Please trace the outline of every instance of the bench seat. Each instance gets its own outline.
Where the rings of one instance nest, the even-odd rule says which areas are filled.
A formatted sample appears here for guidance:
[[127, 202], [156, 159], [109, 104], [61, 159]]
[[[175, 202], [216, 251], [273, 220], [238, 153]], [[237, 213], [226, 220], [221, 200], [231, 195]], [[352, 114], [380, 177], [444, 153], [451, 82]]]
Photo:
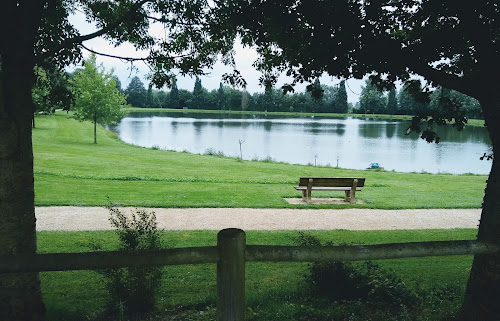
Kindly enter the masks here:
[[305, 202], [311, 202], [311, 194], [313, 190], [322, 191], [345, 191], [345, 200], [355, 204], [356, 200], [355, 195], [356, 191], [361, 191], [360, 187], [364, 187], [365, 178], [355, 178], [333, 177], [301, 177], [299, 180], [299, 185], [293, 187], [297, 190], [302, 191], [302, 197]]
[[[324, 187], [312, 186], [312, 190], [332, 191], [346, 191], [351, 190], [351, 187]], [[307, 190], [307, 186], [295, 186], [293, 187], [297, 190]], [[356, 188], [356, 191], [361, 191], [360, 187]]]

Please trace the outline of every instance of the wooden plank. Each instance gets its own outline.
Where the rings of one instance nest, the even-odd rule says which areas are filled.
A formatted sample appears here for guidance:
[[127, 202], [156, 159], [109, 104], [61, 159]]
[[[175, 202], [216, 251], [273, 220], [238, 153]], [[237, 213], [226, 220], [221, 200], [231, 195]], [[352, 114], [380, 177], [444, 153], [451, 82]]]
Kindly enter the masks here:
[[357, 187], [363, 187], [365, 182], [365, 178], [355, 178], [333, 177], [299, 177], [299, 186], [307, 186], [309, 182], [309, 179], [313, 179], [313, 186], [320, 186], [343, 187], [349, 187], [353, 185], [354, 179], [358, 179]]
[[486, 243], [475, 240], [462, 240], [458, 241], [443, 241], [425, 242], [395, 243], [371, 245], [349, 246], [268, 246], [246, 245], [246, 261], [273, 262], [319, 262], [342, 261], [378, 260], [399, 258], [418, 257], [462, 255], [483, 254], [494, 254], [500, 252], [500, 244], [494, 244]]
[[219, 260], [218, 247], [191, 247], [189, 248], [180, 248], [149, 251], [105, 251], [81, 253], [55, 253], [31, 255], [4, 256], [0, 256], [0, 273], [27, 272], [50, 271], [89, 270], [111, 268], [172, 265], [210, 263], [215, 263]]

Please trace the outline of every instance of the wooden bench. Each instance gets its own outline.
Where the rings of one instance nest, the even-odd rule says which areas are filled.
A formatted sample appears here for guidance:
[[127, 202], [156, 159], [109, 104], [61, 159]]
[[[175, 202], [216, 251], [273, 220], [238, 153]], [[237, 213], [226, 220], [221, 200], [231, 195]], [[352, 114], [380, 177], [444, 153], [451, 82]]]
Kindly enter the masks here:
[[332, 191], [345, 191], [345, 199], [351, 203], [355, 203], [356, 201], [355, 195], [357, 191], [361, 191], [360, 187], [364, 187], [365, 178], [353, 178], [331, 177], [300, 177], [299, 182], [299, 186], [294, 186], [295, 189], [302, 191], [302, 199], [306, 202], [311, 202], [311, 194], [313, 190]]

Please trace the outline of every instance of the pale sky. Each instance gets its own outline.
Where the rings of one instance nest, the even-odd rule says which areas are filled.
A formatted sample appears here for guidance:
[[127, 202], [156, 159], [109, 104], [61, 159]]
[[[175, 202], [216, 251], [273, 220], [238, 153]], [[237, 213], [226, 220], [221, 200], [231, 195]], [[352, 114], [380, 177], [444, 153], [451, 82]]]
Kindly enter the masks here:
[[[114, 74], [121, 80], [123, 90], [127, 87], [131, 79], [135, 76], [139, 76], [146, 88], [149, 83], [147, 76], [149, 69], [143, 62], [134, 62], [132, 71], [130, 63], [124, 62], [114, 58], [97, 56], [97, 64], [103, 63], [107, 71], [114, 69]], [[256, 51], [251, 48], [244, 48], [239, 42], [235, 47], [235, 53], [236, 67], [247, 82], [247, 91], [251, 93], [260, 92], [264, 92], [263, 88], [259, 86], [258, 79], [261, 75], [252, 65], [257, 57]], [[131, 44], [125, 44], [115, 47], [111, 45], [103, 38], [97, 38], [84, 42], [85, 46], [95, 51], [118, 56], [135, 57], [143, 57], [147, 55], [143, 52], [137, 51]], [[221, 77], [224, 73], [231, 72], [233, 68], [225, 66], [218, 61], [212, 70], [206, 70], [210, 75], [200, 77], [203, 87], [210, 91], [214, 89], [218, 89]], [[364, 80], [352, 79], [348, 79], [346, 88], [348, 97], [348, 101], [354, 104], [358, 101], [361, 88], [364, 84]], [[83, 14], [76, 12], [76, 14], [70, 17], [70, 22], [78, 29], [83, 36], [96, 30], [96, 27], [86, 22]], [[188, 77], [178, 77], [178, 87], [185, 90], [193, 91], [195, 79]], [[325, 75], [320, 78], [321, 84], [333, 86], [337, 85], [341, 80]], [[277, 88], [280, 88], [284, 84], [292, 80], [283, 75], [278, 79]], [[298, 84], [295, 88], [296, 92], [303, 92], [307, 84]], [[83, 49], [84, 58], [88, 57], [90, 53]], [[68, 69], [70, 70], [74, 69], [74, 65]], [[155, 32], [162, 32], [160, 29]]]

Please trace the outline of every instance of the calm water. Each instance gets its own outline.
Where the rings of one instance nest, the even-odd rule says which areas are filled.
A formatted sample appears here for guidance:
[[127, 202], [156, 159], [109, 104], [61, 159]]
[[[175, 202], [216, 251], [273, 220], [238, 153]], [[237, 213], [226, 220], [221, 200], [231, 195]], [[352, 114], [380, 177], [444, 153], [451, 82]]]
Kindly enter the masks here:
[[244, 141], [242, 145], [243, 159], [262, 159], [270, 157], [274, 160], [297, 164], [338, 165], [345, 168], [363, 169], [373, 162], [377, 162], [387, 170], [406, 172], [416, 171], [456, 173], [474, 173], [485, 174], [489, 173], [491, 162], [478, 160], [482, 154], [491, 150], [486, 130], [481, 127], [467, 127], [460, 133], [449, 126], [438, 132], [441, 138], [441, 144], [428, 144], [415, 134], [404, 135], [408, 122], [346, 118], [339, 119], [314, 117], [292, 118], [249, 115], [222, 115], [183, 113], [130, 113], [117, 126], [109, 127], [125, 142], [146, 147], [156, 146], [163, 149], [204, 153], [209, 149], [222, 152], [228, 156], [240, 156], [239, 140]]

